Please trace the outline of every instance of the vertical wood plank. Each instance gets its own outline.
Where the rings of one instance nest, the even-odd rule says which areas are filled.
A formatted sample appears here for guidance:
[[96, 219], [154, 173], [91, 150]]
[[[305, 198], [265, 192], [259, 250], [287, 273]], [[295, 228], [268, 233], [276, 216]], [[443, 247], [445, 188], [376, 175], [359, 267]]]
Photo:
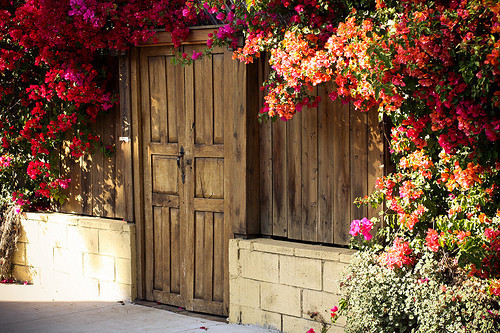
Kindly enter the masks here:
[[[195, 216], [193, 200], [194, 194], [194, 179], [193, 164], [185, 167], [186, 180], [185, 185], [180, 187], [183, 191], [181, 205], [184, 209], [181, 212], [181, 220], [184, 224], [182, 228], [184, 249], [182, 266], [183, 268], [182, 276], [183, 282], [181, 285], [181, 294], [186, 301], [185, 305], [187, 310], [193, 310], [192, 300], [194, 296], [195, 271]], [[185, 142], [185, 159], [193, 159], [194, 142], [195, 134], [195, 126], [198, 126], [195, 122], [195, 108], [199, 108], [195, 101], [195, 66], [185, 66], [184, 72], [185, 116], [185, 131], [181, 142]], [[185, 52], [191, 54], [194, 48], [190, 46], [185, 46]]]
[[[152, 137], [152, 124], [150, 87], [150, 77], [149, 54], [145, 51], [141, 53], [140, 69], [141, 77], [141, 106], [143, 125], [143, 140], [142, 144], [143, 168], [142, 178], [144, 177], [143, 185], [144, 187], [144, 203], [152, 203], [152, 177], [151, 173], [152, 159], [149, 148]], [[153, 299], [153, 283], [154, 271], [153, 260], [154, 256], [153, 241], [153, 213], [151, 204], [147, 204], [144, 208], [145, 256], [145, 290], [147, 299]], [[157, 134], [159, 137], [159, 130]]]
[[365, 205], [359, 206], [353, 203], [356, 198], [365, 196], [367, 192], [367, 182], [368, 178], [367, 169], [367, 159], [368, 155], [367, 150], [367, 113], [356, 110], [352, 104], [350, 104], [350, 145], [351, 195], [351, 220], [364, 218], [367, 213], [367, 209]]
[[172, 245], [171, 240], [172, 236], [171, 235], [172, 222], [171, 217], [171, 207], [161, 207], [162, 222], [161, 235], [161, 269], [163, 278], [162, 279], [161, 284], [163, 292], [170, 292], [171, 280], [171, 249]]
[[155, 56], [153, 57], [149, 57], [149, 80], [150, 102], [150, 120], [151, 142], [164, 142], [166, 128], [167, 128], [166, 120], [167, 110], [166, 90], [165, 65], [165, 57], [161, 56]]
[[162, 207], [153, 207], [153, 243], [154, 253], [152, 258], [154, 270], [154, 276], [153, 289], [158, 290], [163, 290], [163, 263], [164, 261], [162, 247], [163, 243], [162, 239], [163, 233], [163, 224]]
[[242, 73], [245, 78], [245, 84], [240, 87], [245, 93], [236, 93], [236, 96], [244, 96], [245, 117], [243, 121], [246, 127], [246, 133], [245, 137], [246, 145], [244, 158], [245, 167], [241, 170], [245, 170], [246, 178], [246, 196], [244, 201], [246, 204], [245, 212], [246, 227], [248, 235], [259, 235], [260, 231], [259, 209], [260, 195], [259, 185], [260, 181], [259, 164], [259, 128], [257, 119], [257, 115], [259, 111], [259, 88], [258, 81], [257, 64], [250, 64], [242, 67]]
[[206, 284], [204, 283], [205, 278], [204, 276], [205, 272], [204, 261], [206, 255], [204, 251], [205, 231], [205, 217], [208, 213], [196, 211], [195, 214], [195, 235], [194, 244], [195, 248], [194, 253], [194, 289], [193, 298], [203, 298], [205, 291]]
[[224, 107], [225, 109], [224, 100], [224, 85], [228, 84], [227, 79], [224, 74], [224, 54], [212, 54], [213, 72], [213, 102], [214, 114], [213, 119], [214, 125], [213, 144], [224, 144]]
[[[205, 57], [195, 62], [191, 67], [194, 67], [194, 90], [196, 93], [194, 94], [195, 100], [195, 143], [208, 145], [213, 144], [213, 108], [212, 61], [210, 57]], [[195, 51], [200, 51], [200, 47], [195, 47]]]
[[[384, 173], [384, 164], [383, 130], [383, 126], [378, 120], [378, 111], [375, 107], [368, 112], [368, 168], [368, 182], [367, 180], [368, 188], [368, 196], [374, 192], [377, 178], [383, 177]], [[379, 217], [379, 212], [382, 211], [382, 207], [373, 208], [368, 205], [367, 214], [367, 218], [375, 217]], [[380, 224], [378, 224], [375, 228], [376, 229], [380, 228]]]
[[317, 241], [318, 217], [318, 146], [317, 123], [317, 108], [309, 108], [303, 112], [302, 127], [302, 182], [303, 186], [302, 195], [302, 240], [313, 241]]
[[93, 156], [85, 155], [80, 158], [80, 168], [82, 172], [81, 176], [82, 210], [83, 215], [92, 215], [93, 211], [93, 186], [92, 179], [91, 168], [93, 161]]
[[286, 167], [287, 153], [285, 148], [287, 144], [286, 141], [286, 123], [279, 120], [273, 124], [273, 139], [272, 143], [273, 155], [273, 198], [272, 202], [273, 210], [273, 235], [276, 236], [287, 237], [288, 235], [287, 225], [288, 215], [288, 210], [286, 197], [287, 189], [287, 176], [288, 178]]
[[205, 212], [204, 226], [203, 245], [202, 251], [203, 255], [201, 256], [203, 259], [203, 266], [202, 270], [203, 278], [204, 279], [199, 281], [203, 284], [203, 299], [210, 301], [212, 300], [213, 290], [213, 283], [214, 247], [214, 217], [212, 212]]
[[349, 142], [349, 104], [342, 104], [338, 99], [333, 102], [334, 108], [333, 112], [335, 128], [333, 142], [335, 154], [334, 165], [334, 208], [334, 244], [347, 245], [349, 242], [349, 229], [351, 212], [350, 175]]
[[272, 143], [272, 138], [271, 121], [260, 123], [259, 133], [260, 161], [260, 207], [259, 209], [260, 213], [261, 233], [264, 235], [273, 235], [273, 215], [272, 211], [273, 183], [272, 181], [273, 177]]
[[[223, 92], [224, 94], [224, 150], [224, 163], [226, 167], [224, 169], [224, 209], [223, 220], [224, 224], [223, 229], [224, 236], [223, 249], [223, 270], [224, 274], [223, 293], [223, 310], [226, 315], [229, 311], [229, 263], [228, 259], [229, 243], [229, 239], [233, 237], [236, 227], [233, 226], [234, 222], [233, 206], [233, 195], [235, 188], [235, 179], [236, 171], [234, 168], [235, 159], [234, 152], [235, 150], [233, 134], [234, 124], [234, 102], [233, 95], [234, 89], [233, 85], [225, 84]], [[224, 53], [224, 77], [233, 78], [236, 64], [232, 59], [232, 53], [228, 51]]]
[[[102, 194], [102, 216], [104, 217], [115, 218], [116, 196], [116, 172], [115, 167], [117, 158], [116, 153], [108, 157], [103, 154], [103, 169]], [[115, 106], [110, 113], [104, 116], [103, 124], [107, 125], [102, 127], [103, 138], [102, 136], [105, 147], [113, 147], [116, 141], [115, 131], [116, 123], [116, 115], [119, 114], [119, 109]]]
[[168, 136], [167, 143], [179, 143], [179, 131], [178, 127], [182, 125], [178, 121], [178, 115], [180, 111], [184, 109], [184, 95], [183, 91], [184, 83], [183, 70], [182, 66], [172, 64], [171, 61], [172, 57], [166, 57], [167, 85], [167, 116]]
[[116, 157], [116, 164], [115, 168], [116, 172], [115, 178], [116, 198], [115, 217], [124, 219], [127, 221], [134, 221], [133, 180], [132, 168], [133, 164], [132, 143], [126, 139], [131, 139], [131, 114], [132, 110], [131, 71], [131, 57], [130, 53], [128, 56], [119, 56], [119, 83], [120, 105], [120, 112], [117, 113], [115, 122], [120, 125], [115, 127]]
[[139, 48], [132, 48], [130, 56], [130, 74], [131, 124], [132, 147], [131, 151], [133, 167], [133, 190], [135, 195], [133, 195], [133, 216], [136, 226], [136, 265], [137, 270], [136, 274], [137, 294], [137, 298], [146, 298], [145, 285], [145, 273], [146, 269], [145, 256], [145, 234], [144, 215], [143, 176], [142, 135], [141, 107], [140, 62]]
[[334, 152], [333, 138], [334, 132], [334, 115], [333, 104], [327, 93], [325, 85], [318, 86], [318, 93], [321, 98], [321, 102], [318, 107], [318, 184], [319, 188], [318, 209], [318, 241], [325, 243], [334, 243], [334, 223], [333, 219], [334, 203], [334, 161], [335, 157]]
[[180, 281], [181, 259], [181, 238], [180, 229], [181, 227], [179, 217], [179, 209], [171, 208], [170, 211], [170, 244], [171, 242], [170, 251], [170, 292], [178, 294], [180, 293], [180, 287], [181, 279]]
[[[260, 213], [261, 234], [266, 235], [273, 235], [273, 209], [272, 202], [273, 194], [273, 177], [272, 132], [272, 125], [271, 121], [263, 121], [260, 125], [259, 131], [260, 177], [260, 205], [259, 209]], [[268, 64], [268, 55], [265, 59], [261, 59], [258, 63], [258, 83], [262, 84], [269, 73], [270, 68]], [[259, 97], [260, 107], [262, 108], [264, 104], [264, 91], [259, 88]]]
[[225, 246], [224, 227], [224, 215], [221, 213], [214, 213], [213, 224], [213, 232], [214, 236], [213, 249], [213, 280], [212, 278], [213, 287], [212, 285], [213, 293], [212, 297], [214, 301], [223, 302], [224, 292], [224, 283], [220, 283], [224, 280], [224, 261], [227, 255], [224, 251]]
[[[303, 148], [302, 143], [302, 126], [304, 117], [308, 117], [308, 110], [306, 114], [300, 112], [295, 114], [292, 120], [286, 121], [286, 147], [287, 151], [286, 153], [287, 161], [286, 165], [287, 175], [287, 192], [286, 190], [288, 213], [288, 238], [298, 240], [302, 240], [302, 214], [303, 210], [302, 203], [302, 186], [303, 188], [302, 174], [303, 170], [302, 159]], [[309, 152], [303, 152], [306, 154]]]
[[[92, 216], [103, 216], [103, 205], [104, 207], [103, 198], [104, 170], [104, 157], [102, 152], [98, 148], [92, 155], [92, 162], [90, 165], [90, 173], [92, 185]], [[98, 133], [103, 133], [103, 121], [99, 121], [92, 125], [97, 132]]]

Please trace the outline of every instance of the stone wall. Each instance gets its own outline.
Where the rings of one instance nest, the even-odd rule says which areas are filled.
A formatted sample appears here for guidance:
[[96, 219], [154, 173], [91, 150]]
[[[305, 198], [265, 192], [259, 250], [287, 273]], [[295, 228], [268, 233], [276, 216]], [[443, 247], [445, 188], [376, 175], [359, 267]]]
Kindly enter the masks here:
[[[266, 239], [245, 240], [241, 239], [231, 239], [229, 248], [230, 300], [230, 315], [229, 319], [231, 323], [251, 324], [292, 333], [297, 332], [303, 333], [313, 327], [317, 333], [322, 331], [321, 317], [326, 323], [330, 323], [330, 310], [340, 299], [338, 280], [342, 272], [349, 262], [354, 251], [346, 249], [304, 244]], [[328, 324], [329, 332], [342, 332], [345, 319], [341, 317], [334, 326]]]
[[22, 220], [22, 228], [13, 261], [13, 277], [19, 281], [25, 281], [40, 286], [56, 299], [87, 300], [133, 300], [135, 296], [135, 225], [124, 221], [55, 213], [27, 213]]

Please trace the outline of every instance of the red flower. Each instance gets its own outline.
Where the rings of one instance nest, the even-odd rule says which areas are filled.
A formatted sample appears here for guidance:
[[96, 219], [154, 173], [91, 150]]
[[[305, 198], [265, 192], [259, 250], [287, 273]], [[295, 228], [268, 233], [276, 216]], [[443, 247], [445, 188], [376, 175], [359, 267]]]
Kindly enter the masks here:
[[426, 243], [426, 245], [431, 251], [436, 252], [438, 251], [439, 245], [439, 236], [436, 230], [429, 228], [427, 232]]

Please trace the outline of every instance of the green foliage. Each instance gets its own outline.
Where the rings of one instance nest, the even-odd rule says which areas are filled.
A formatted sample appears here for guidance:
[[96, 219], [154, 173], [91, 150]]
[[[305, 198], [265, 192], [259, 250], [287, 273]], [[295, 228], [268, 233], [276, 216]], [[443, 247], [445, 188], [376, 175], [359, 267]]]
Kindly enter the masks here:
[[405, 267], [398, 269], [389, 269], [380, 264], [378, 255], [368, 251], [356, 254], [341, 281], [342, 292], [348, 294], [341, 306], [341, 315], [347, 316], [346, 332], [419, 332], [423, 333], [462, 332], [498, 332], [500, 328], [500, 319], [499, 315], [500, 297], [489, 297], [486, 291], [489, 284], [484, 280], [468, 276], [463, 270], [459, 269], [455, 260], [446, 257], [438, 260], [435, 253], [426, 252], [414, 267]]

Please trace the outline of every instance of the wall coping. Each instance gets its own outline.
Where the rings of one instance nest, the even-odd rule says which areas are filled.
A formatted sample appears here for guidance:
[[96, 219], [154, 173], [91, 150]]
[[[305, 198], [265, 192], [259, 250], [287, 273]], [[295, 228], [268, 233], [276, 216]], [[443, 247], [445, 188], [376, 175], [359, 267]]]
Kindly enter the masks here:
[[234, 239], [240, 249], [246, 249], [251, 251], [255, 251], [280, 254], [306, 258], [328, 260], [349, 263], [352, 256], [358, 251], [345, 248], [311, 244], [298, 243], [291, 241], [286, 241], [263, 238], [258, 238], [254, 239]]
[[34, 221], [48, 223], [54, 223], [87, 228], [109, 230], [109, 229], [118, 231], [129, 232], [136, 224], [123, 220], [107, 218], [77, 215], [65, 213], [49, 212], [38, 213], [34, 212], [26, 212], [24, 215], [24, 219], [28, 221]]

